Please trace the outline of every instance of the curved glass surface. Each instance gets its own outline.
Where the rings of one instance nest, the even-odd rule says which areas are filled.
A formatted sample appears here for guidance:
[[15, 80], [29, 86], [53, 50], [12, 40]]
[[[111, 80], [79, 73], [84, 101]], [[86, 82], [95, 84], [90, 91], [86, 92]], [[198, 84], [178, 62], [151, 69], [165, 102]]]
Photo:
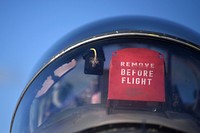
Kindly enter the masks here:
[[[200, 53], [195, 49], [190, 48], [176, 42], [172, 42], [151, 37], [140, 37], [129, 36], [125, 37], [121, 37], [95, 41], [78, 46], [61, 55], [40, 72], [39, 74], [28, 87], [22, 98], [15, 115], [12, 127], [12, 133], [57, 132], [77, 132], [86, 131], [96, 132], [88, 129], [96, 127], [108, 125], [132, 123], [138, 124], [155, 125], [161, 128], [155, 130], [167, 130], [165, 129], [176, 130], [187, 132], [191, 131], [194, 132], [199, 132], [199, 125], [198, 125], [200, 113], [199, 114], [200, 106], [199, 102], [200, 88]], [[145, 48], [149, 50], [153, 50], [162, 54], [164, 59], [164, 75], [165, 101], [132, 100], [119, 100], [121, 99], [112, 100], [108, 99], [108, 90], [110, 82], [109, 76], [112, 53], [127, 48]], [[95, 50], [96, 50], [98, 57], [98, 62], [103, 64], [103, 69], [100, 68], [92, 70], [87, 68], [87, 59], [94, 58]], [[92, 56], [87, 57], [88, 51], [93, 52]], [[100, 130], [104, 131], [103, 126]]]

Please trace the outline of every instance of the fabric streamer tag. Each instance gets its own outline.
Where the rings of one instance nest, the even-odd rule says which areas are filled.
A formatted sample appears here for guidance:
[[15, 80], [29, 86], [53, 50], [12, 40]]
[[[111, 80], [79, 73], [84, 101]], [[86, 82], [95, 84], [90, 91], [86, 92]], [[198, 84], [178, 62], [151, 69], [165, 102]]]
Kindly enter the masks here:
[[164, 56], [158, 52], [144, 48], [128, 48], [120, 50], [119, 50], [113, 53], [112, 56], [110, 64], [109, 80], [108, 99], [109, 100], [119, 100], [142, 101], [165, 102], [165, 96], [164, 63]]

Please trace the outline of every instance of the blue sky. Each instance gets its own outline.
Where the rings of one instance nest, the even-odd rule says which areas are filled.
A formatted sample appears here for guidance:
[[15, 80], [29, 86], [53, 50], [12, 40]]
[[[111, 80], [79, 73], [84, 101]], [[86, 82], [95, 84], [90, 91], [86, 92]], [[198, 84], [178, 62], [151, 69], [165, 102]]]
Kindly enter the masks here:
[[65, 0], [55, 1], [40, 0], [30, 1], [12, 1], [0, 0], [0, 77], [0, 132], [3, 133], [9, 132], [9, 127], [12, 115], [18, 99], [28, 80], [32, 70], [41, 57], [48, 49], [51, 46], [63, 36], [73, 30], [88, 23], [98, 20], [115, 16], [134, 15], [150, 16], [167, 19], [186, 26], [199, 33], [200, 33], [200, 16], [199, 14], [200, 0], [167, 0], [163, 1], [159, 0], [150, 0], [152, 1], [144, 0], [104, 0], [96, 1], [92, 0], [84, 1]]

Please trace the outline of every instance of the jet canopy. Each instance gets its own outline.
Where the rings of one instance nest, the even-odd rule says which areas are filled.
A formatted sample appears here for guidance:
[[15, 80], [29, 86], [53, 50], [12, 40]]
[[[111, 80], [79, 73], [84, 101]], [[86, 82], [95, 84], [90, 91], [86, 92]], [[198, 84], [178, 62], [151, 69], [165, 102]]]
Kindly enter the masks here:
[[12, 133], [41, 133], [57, 132], [61, 133], [68, 132], [98, 132], [113, 133], [122, 132], [126, 133], [141, 130], [148, 132], [171, 132], [175, 131], [184, 132], [199, 132], [200, 113], [200, 50], [199, 46], [200, 42], [200, 36], [196, 33], [186, 28], [167, 21], [153, 18], [139, 17], [121, 17], [101, 21], [85, 26], [66, 36], [53, 47], [42, 59], [36, 73], [27, 85], [20, 99], [13, 117], [11, 128]]

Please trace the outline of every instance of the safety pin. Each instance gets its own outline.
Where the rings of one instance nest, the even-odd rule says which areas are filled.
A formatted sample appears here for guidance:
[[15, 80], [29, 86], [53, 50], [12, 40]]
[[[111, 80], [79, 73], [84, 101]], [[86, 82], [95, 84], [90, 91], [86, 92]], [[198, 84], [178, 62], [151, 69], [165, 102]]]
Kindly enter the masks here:
[[94, 53], [94, 59], [93, 57], [90, 61], [91, 64], [92, 62], [92, 67], [96, 67], [96, 66], [99, 62], [97, 58], [97, 52], [95, 48], [90, 48], [90, 51], [91, 49]]

